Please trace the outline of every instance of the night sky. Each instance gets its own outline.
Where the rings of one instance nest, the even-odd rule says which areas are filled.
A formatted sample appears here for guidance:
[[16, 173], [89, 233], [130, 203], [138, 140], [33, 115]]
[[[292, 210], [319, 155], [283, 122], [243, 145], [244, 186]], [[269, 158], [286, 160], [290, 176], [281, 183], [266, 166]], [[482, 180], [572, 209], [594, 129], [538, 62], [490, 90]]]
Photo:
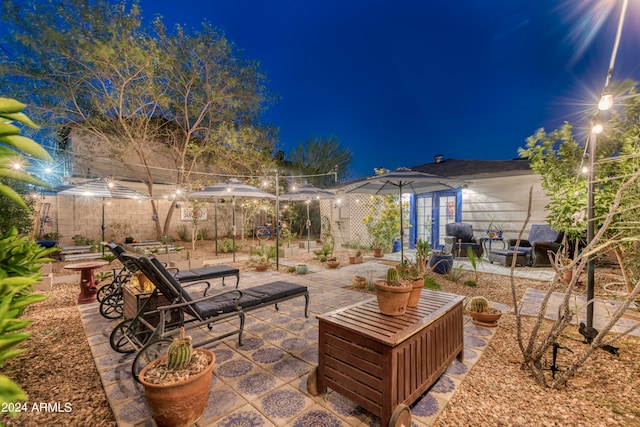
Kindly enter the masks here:
[[[145, 18], [161, 13], [167, 26], [177, 23], [196, 29], [204, 19], [223, 31], [249, 58], [260, 61], [270, 81], [269, 87], [282, 98], [262, 116], [280, 129], [280, 147], [284, 151], [309, 138], [336, 135], [354, 154], [350, 178], [372, 175], [374, 167], [396, 168], [432, 162], [435, 154], [462, 159], [509, 159], [517, 157], [517, 150], [538, 127], [557, 128], [566, 120], [582, 127], [589, 108], [595, 107], [606, 77], [622, 0], [490, 0], [460, 0], [455, 2], [414, 0], [140, 0]], [[614, 79], [640, 78], [638, 66], [640, 4], [630, 3], [614, 74]]]

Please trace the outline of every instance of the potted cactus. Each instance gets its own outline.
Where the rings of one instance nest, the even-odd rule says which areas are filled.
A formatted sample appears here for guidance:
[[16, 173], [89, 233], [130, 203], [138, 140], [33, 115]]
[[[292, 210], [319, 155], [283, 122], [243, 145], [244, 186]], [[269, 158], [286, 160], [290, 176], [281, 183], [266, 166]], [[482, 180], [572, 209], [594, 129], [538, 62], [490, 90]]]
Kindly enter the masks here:
[[388, 268], [385, 280], [377, 280], [375, 283], [375, 290], [379, 309], [382, 314], [393, 316], [399, 316], [405, 313], [409, 298], [413, 287], [401, 281], [397, 268]]
[[168, 426], [191, 426], [201, 417], [205, 410], [211, 383], [213, 366], [215, 362], [215, 356], [212, 351], [205, 349], [193, 349], [190, 336], [184, 337], [184, 326], [180, 330], [180, 337], [175, 339], [169, 347], [166, 355], [156, 359], [143, 368], [138, 377], [144, 388], [146, 398], [152, 411], [153, 418], [159, 427]]
[[482, 296], [471, 297], [466, 308], [469, 316], [472, 317], [474, 323], [483, 326], [493, 327], [497, 326], [497, 322], [503, 313], [499, 310], [491, 307], [487, 299]]
[[358, 250], [355, 254], [356, 255], [351, 255], [349, 256], [349, 260], [350, 264], [358, 264], [363, 262], [361, 251]]

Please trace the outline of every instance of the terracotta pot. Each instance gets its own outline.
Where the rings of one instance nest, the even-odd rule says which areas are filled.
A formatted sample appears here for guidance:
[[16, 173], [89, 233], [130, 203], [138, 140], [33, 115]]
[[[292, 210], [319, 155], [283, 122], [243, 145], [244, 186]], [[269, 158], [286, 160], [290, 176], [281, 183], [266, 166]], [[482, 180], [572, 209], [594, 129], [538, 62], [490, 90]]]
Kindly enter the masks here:
[[356, 264], [364, 262], [362, 256], [357, 256], [359, 257], [354, 256], [350, 256], [349, 259], [350, 264]]
[[266, 264], [257, 264], [256, 267], [256, 271], [260, 271], [262, 272], [267, 270], [269, 266]]
[[340, 263], [336, 261], [328, 261], [326, 264], [328, 268], [333, 269], [335, 269], [339, 267]]
[[211, 361], [205, 370], [188, 378], [184, 381], [167, 385], [152, 384], [144, 380], [145, 373], [150, 369], [168, 357], [161, 357], [153, 361], [143, 368], [139, 375], [140, 382], [143, 386], [147, 400], [152, 411], [153, 418], [159, 427], [186, 427], [195, 424], [205, 411], [210, 388], [212, 376], [212, 371], [215, 361], [215, 356], [212, 351], [205, 349], [193, 349], [194, 353], [198, 352], [205, 353], [210, 357]]
[[366, 287], [368, 282], [367, 278], [363, 276], [355, 275], [352, 280], [352, 284], [355, 288], [360, 289], [362, 289]]
[[383, 257], [383, 249], [381, 248], [373, 248], [374, 256], [375, 257], [379, 258]]
[[568, 284], [570, 284], [571, 281], [573, 276], [573, 270], [566, 270], [562, 275], [560, 279], [563, 283]]
[[393, 316], [399, 316], [405, 313], [410, 294], [413, 288], [410, 286], [389, 286], [385, 280], [375, 281], [375, 287], [379, 310], [383, 314]]
[[422, 289], [424, 285], [424, 278], [420, 278], [416, 279], [408, 279], [406, 282], [412, 286], [412, 288], [407, 305], [409, 307], [417, 307], [420, 299]]
[[491, 311], [485, 312], [480, 312], [468, 311], [469, 316], [472, 317], [474, 323], [482, 326], [493, 327], [497, 327], [497, 322], [503, 314], [498, 310], [494, 310], [492, 313]]

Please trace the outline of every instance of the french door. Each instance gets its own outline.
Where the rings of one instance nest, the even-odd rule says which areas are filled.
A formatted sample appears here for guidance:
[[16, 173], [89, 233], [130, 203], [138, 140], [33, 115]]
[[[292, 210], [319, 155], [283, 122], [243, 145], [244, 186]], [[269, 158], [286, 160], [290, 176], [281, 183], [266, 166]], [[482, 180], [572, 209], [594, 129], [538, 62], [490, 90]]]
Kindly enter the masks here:
[[416, 241], [419, 239], [430, 242], [431, 247], [437, 249], [442, 249], [444, 242], [446, 224], [460, 221], [461, 217], [460, 194], [456, 190], [431, 193], [420, 195], [416, 198], [416, 215], [415, 219], [416, 229]]

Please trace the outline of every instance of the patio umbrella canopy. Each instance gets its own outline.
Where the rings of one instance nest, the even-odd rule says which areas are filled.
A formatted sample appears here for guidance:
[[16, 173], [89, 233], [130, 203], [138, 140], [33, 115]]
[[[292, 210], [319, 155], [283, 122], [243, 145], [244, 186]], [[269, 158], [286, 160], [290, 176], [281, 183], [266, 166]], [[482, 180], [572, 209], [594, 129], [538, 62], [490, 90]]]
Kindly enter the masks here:
[[401, 251], [401, 260], [404, 260], [404, 255], [403, 240], [404, 234], [402, 208], [402, 193], [419, 194], [443, 190], [459, 188], [467, 184], [466, 181], [448, 178], [432, 174], [418, 172], [407, 168], [399, 168], [390, 172], [366, 178], [349, 185], [344, 188], [345, 193], [358, 193], [379, 195], [398, 194], [400, 201], [400, 229]]
[[111, 198], [124, 199], [147, 200], [151, 199], [147, 195], [140, 193], [133, 189], [116, 183], [105, 178], [97, 178], [80, 183], [63, 185], [57, 188], [56, 192], [58, 196], [78, 196], [102, 198], [102, 216], [101, 221], [102, 237], [102, 241], [105, 241], [105, 207], [104, 198]]
[[236, 179], [232, 178], [223, 183], [219, 183], [196, 192], [187, 195], [188, 198], [214, 199], [225, 198], [231, 198], [233, 203], [232, 230], [232, 242], [233, 260], [235, 263], [235, 236], [236, 232], [235, 217], [235, 198], [245, 199], [249, 198], [258, 199], [275, 199], [276, 196], [246, 184]]
[[335, 198], [334, 194], [328, 191], [317, 188], [310, 184], [302, 184], [292, 191], [279, 196], [281, 200], [290, 201], [306, 201], [307, 219], [306, 223], [307, 233], [307, 245], [308, 253], [310, 250], [310, 229], [311, 225], [309, 209], [310, 202], [313, 200], [328, 199]]

